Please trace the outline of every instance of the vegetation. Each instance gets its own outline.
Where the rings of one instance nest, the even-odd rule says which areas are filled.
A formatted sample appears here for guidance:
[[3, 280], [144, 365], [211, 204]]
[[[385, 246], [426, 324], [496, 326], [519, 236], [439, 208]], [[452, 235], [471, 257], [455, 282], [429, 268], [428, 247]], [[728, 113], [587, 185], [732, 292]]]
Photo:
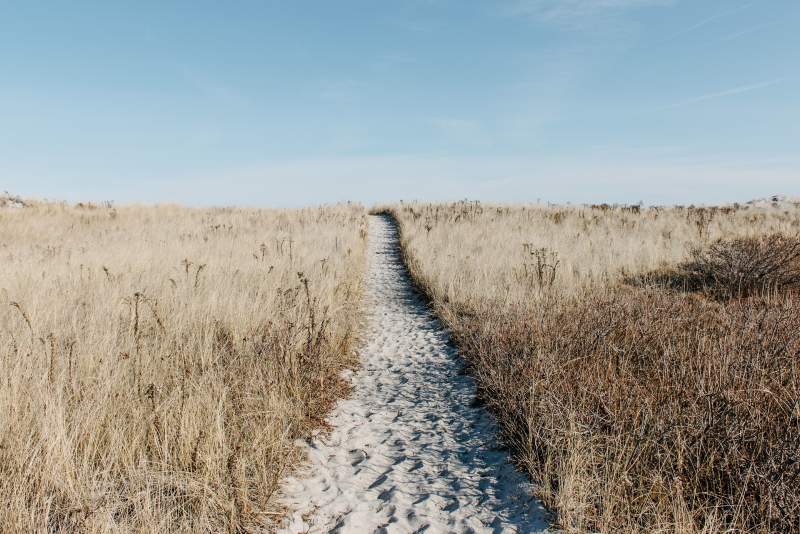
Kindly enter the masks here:
[[353, 363], [350, 355], [357, 321], [366, 238], [365, 213], [358, 205], [287, 211], [232, 209], [193, 210], [175, 207], [125, 207], [31, 203], [10, 199], [13, 206], [0, 210], [0, 431], [0, 523], [6, 531], [249, 531], [263, 529], [278, 511], [274, 496], [280, 476], [298, 459], [292, 440], [309, 434], [344, 387], [338, 380], [339, 371]]
[[547, 207], [543, 206], [496, 207], [467, 202], [450, 205], [400, 205], [390, 209], [401, 225], [403, 247], [412, 275], [449, 326], [478, 383], [480, 399], [496, 414], [503, 438], [540, 487], [541, 496], [566, 531], [639, 532], [799, 532], [800, 526], [800, 303], [798, 299], [800, 209], [745, 207], [719, 208], [642, 208], [638, 206]]

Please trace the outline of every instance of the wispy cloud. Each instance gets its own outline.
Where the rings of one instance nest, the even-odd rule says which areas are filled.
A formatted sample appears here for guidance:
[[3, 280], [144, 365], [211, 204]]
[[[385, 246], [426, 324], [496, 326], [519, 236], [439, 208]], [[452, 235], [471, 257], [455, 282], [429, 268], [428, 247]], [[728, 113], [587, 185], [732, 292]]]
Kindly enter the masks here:
[[[186, 178], [175, 182], [168, 198], [201, 205], [210, 203], [285, 206], [296, 206], [345, 200], [354, 200], [368, 203], [417, 199], [433, 201], [478, 198], [484, 201], [520, 202], [542, 199], [565, 202], [635, 202], [642, 199], [649, 204], [678, 203], [709, 203], [750, 199], [778, 192], [796, 195], [798, 174], [796, 163], [770, 164], [724, 157], [719, 162], [687, 161], [674, 162], [669, 158], [627, 158], [621, 163], [608, 156], [595, 156], [585, 153], [570, 159], [497, 156], [493, 157], [473, 156], [457, 158], [416, 155], [393, 155], [316, 159], [267, 163], [244, 170]], [[227, 187], [220, 191], [219, 183], [225, 183]], [[277, 189], [269, 184], [282, 184]]]
[[783, 81], [783, 78], [771, 80], [745, 85], [735, 87], [725, 90], [693, 97], [677, 103], [672, 107], [680, 107], [701, 102], [729, 96], [738, 95], [777, 85]]
[[734, 40], [739, 38], [762, 30], [768, 27], [775, 25], [775, 22], [767, 22], [750, 27], [731, 34], [727, 35], [720, 40], [725, 41], [729, 41]]
[[749, 3], [742, 4], [732, 9], [717, 13], [692, 24], [687, 27], [680, 30], [671, 35], [668, 39], [668, 41], [700, 29], [714, 22], [739, 12], [752, 6], [754, 2], [747, 2]]
[[626, 152], [625, 158], [616, 153], [577, 153], [568, 158], [524, 156], [466, 156], [458, 158], [408, 154], [299, 159], [256, 163], [247, 166], [143, 176], [132, 170], [124, 180], [108, 180], [107, 170], [93, 176], [80, 173], [69, 179], [50, 168], [34, 175], [25, 175], [21, 172], [8, 173], [2, 186], [24, 196], [60, 198], [70, 201], [173, 202], [199, 206], [226, 205], [297, 207], [348, 200], [372, 203], [417, 199], [429, 201], [475, 198], [483, 201], [524, 202], [540, 199], [561, 202], [635, 202], [641, 200], [648, 204], [687, 203], [714, 203], [757, 198], [776, 193], [799, 195], [800, 172], [797, 159], [767, 161], [720, 153], [717, 158], [694, 161], [688, 157], [679, 161], [669, 157], [632, 157]]
[[557, 22], [568, 22], [608, 12], [616, 12], [639, 8], [661, 6], [667, 6], [673, 4], [675, 0], [516, 0], [508, 10], [516, 14], [530, 16], [544, 21]]

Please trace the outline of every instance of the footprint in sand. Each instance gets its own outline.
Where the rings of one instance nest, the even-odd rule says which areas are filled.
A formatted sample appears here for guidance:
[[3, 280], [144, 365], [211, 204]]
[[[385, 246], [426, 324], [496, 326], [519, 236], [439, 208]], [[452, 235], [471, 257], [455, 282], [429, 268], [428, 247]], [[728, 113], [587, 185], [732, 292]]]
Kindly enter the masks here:
[[546, 512], [533, 496], [528, 479], [511, 465], [506, 454], [499, 451], [492, 417], [474, 403], [475, 388], [438, 320], [432, 316], [413, 287], [401, 259], [396, 226], [388, 217], [374, 216], [370, 220], [367, 304], [369, 320], [361, 353], [362, 369], [351, 378], [354, 392], [350, 399], [340, 402], [328, 419], [334, 430], [306, 445], [310, 464], [288, 480], [283, 490], [283, 502], [292, 511], [280, 531], [290, 533], [356, 533], [547, 532]]

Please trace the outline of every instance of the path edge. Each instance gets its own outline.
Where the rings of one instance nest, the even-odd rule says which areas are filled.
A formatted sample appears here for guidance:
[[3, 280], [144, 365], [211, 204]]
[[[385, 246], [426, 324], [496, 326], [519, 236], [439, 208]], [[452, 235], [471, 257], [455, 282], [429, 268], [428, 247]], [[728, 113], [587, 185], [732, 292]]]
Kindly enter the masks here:
[[[397, 230], [400, 256], [403, 266], [414, 289], [419, 295], [429, 313], [440, 322], [446, 332], [448, 341], [455, 349], [459, 359], [463, 362], [463, 371], [473, 379], [476, 388], [474, 402], [489, 414], [495, 420], [496, 428], [500, 428], [496, 415], [484, 401], [481, 397], [479, 382], [472, 372], [472, 366], [469, 360], [464, 355], [453, 333], [452, 327], [442, 309], [436, 304], [436, 288], [421, 275], [420, 262], [412, 255], [404, 234], [404, 225], [391, 206], [370, 209], [369, 216], [380, 216], [390, 220]], [[516, 470], [522, 473], [534, 488], [538, 488], [537, 483], [531, 479], [531, 474], [520, 464], [515, 448], [502, 439], [501, 433], [497, 431], [494, 436], [497, 442], [508, 455], [510, 461]], [[550, 527], [550, 532], [559, 532], [556, 521], [557, 513], [545, 504], [535, 489], [536, 498], [546, 514], [544, 518]]]

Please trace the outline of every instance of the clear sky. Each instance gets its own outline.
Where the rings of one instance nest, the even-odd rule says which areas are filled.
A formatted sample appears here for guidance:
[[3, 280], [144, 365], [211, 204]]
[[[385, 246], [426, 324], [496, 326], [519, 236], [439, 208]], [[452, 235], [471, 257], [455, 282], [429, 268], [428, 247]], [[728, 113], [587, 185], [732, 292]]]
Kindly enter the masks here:
[[406, 0], [76, 2], [0, 1], [0, 188], [17, 194], [58, 199], [295, 206], [350, 199], [367, 203], [395, 199], [452, 200], [463, 198], [504, 201], [711, 202], [741, 200], [778, 193], [800, 195], [800, 3], [796, 0]]

